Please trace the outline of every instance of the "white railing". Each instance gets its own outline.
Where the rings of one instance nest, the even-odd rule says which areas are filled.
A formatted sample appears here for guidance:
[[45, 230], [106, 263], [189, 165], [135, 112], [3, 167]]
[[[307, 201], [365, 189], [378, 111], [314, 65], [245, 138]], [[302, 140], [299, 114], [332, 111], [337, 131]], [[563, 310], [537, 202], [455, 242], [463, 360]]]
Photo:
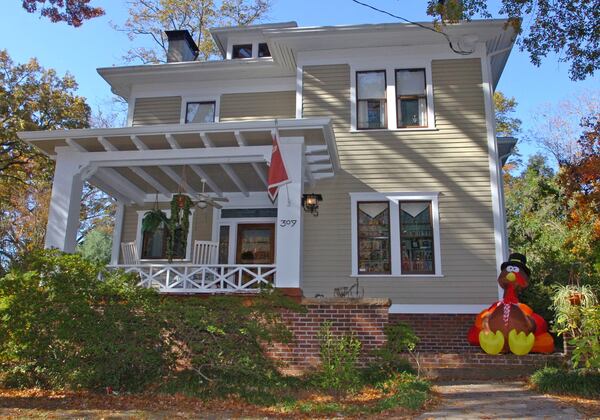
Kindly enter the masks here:
[[139, 275], [139, 281], [138, 286], [150, 288], [156, 288], [159, 292], [168, 293], [220, 293], [243, 292], [256, 292], [265, 286], [274, 285], [276, 266], [259, 264], [255, 265], [226, 265], [220, 264], [198, 265], [173, 263], [175, 264], [148, 264], [111, 266], [112, 269], [122, 269], [128, 273], [135, 273]]

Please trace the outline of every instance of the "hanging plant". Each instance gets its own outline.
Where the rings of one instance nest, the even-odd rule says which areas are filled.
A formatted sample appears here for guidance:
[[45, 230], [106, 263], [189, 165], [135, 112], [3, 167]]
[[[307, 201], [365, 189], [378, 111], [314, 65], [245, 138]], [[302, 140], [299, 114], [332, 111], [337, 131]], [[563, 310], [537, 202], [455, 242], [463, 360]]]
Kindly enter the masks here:
[[144, 217], [142, 220], [142, 233], [152, 233], [156, 231], [163, 221], [167, 225], [168, 219], [165, 213], [161, 210], [157, 208], [149, 211], [145, 213]]
[[171, 204], [171, 216], [168, 220], [169, 237], [167, 243], [167, 256], [170, 263], [175, 255], [175, 249], [186, 249], [187, 245], [187, 240], [189, 229], [189, 218], [191, 211], [192, 201], [189, 196], [182, 194], [175, 194], [172, 199]]

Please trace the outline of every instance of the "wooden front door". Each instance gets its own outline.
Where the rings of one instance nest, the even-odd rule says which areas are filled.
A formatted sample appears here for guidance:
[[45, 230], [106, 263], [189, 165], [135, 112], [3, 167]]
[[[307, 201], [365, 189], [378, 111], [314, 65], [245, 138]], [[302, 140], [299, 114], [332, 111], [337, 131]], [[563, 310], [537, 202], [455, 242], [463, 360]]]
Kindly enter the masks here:
[[274, 240], [275, 226], [272, 222], [268, 224], [239, 224], [237, 227], [237, 241], [236, 264], [274, 264]]

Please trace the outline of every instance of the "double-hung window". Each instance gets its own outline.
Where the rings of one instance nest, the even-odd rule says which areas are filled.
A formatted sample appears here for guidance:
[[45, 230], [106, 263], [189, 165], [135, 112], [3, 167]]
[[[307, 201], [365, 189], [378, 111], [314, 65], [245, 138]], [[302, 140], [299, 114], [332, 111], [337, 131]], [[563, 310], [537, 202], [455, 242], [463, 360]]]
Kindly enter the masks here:
[[362, 71], [356, 72], [357, 111], [357, 129], [376, 129], [387, 128], [386, 107], [386, 73], [384, 69], [379, 71]]
[[397, 104], [396, 108], [397, 112], [397, 128], [414, 127], [425, 127], [428, 125], [427, 120], [427, 97], [426, 88], [425, 69], [402, 69], [396, 71], [396, 88]]
[[205, 101], [203, 102], [187, 102], [186, 107], [185, 123], [210, 123], [215, 122], [216, 101]]
[[352, 210], [353, 254], [352, 275], [437, 275], [441, 275], [439, 232], [438, 193], [351, 193]]

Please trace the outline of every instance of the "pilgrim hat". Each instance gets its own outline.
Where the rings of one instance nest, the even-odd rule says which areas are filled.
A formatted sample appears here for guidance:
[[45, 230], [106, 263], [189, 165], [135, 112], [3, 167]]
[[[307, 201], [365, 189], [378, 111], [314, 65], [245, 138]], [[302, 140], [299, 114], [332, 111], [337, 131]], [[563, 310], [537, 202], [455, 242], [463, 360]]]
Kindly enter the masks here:
[[530, 274], [530, 269], [526, 266], [527, 260], [524, 254], [516, 253], [512, 253], [509, 257], [508, 261], [502, 263], [501, 270], [504, 271], [507, 266], [516, 266], [523, 270], [529, 278]]

